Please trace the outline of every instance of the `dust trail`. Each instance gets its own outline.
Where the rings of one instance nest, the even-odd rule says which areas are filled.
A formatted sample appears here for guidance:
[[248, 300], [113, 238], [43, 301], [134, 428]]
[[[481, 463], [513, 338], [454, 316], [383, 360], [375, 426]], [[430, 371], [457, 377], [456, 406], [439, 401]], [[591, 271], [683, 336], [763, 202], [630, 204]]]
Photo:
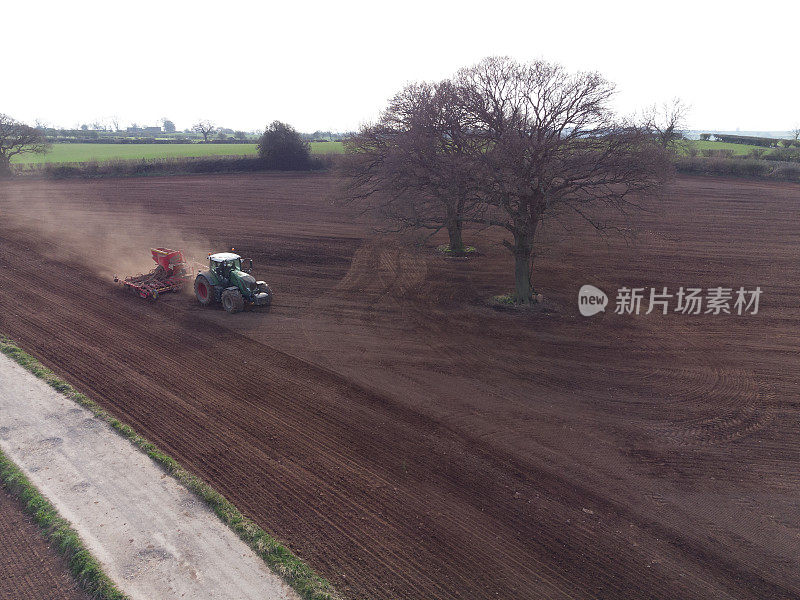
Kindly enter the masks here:
[[26, 186], [18, 189], [6, 190], [0, 197], [0, 221], [26, 234], [37, 247], [37, 252], [63, 262], [76, 262], [86, 266], [101, 277], [110, 278], [115, 274], [122, 277], [149, 271], [155, 266], [149, 251], [152, 246], [182, 250], [190, 263], [201, 264], [212, 244], [182, 228], [176, 218], [159, 214], [150, 214], [139, 208], [97, 199], [82, 199], [80, 195], [72, 196], [45, 186]]

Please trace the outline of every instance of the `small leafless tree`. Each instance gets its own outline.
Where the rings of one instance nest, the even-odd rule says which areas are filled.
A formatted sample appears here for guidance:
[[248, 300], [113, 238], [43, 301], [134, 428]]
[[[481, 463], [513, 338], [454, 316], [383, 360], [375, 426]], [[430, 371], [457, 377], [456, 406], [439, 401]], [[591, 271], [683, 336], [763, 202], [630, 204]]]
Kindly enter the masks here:
[[345, 142], [347, 153], [340, 167], [345, 176], [343, 194], [346, 199], [366, 201], [368, 207], [386, 217], [399, 229], [426, 229], [434, 233], [442, 229], [448, 230], [450, 252], [462, 253], [464, 249], [462, 233], [465, 214], [472, 209], [471, 188], [475, 186], [473, 166], [467, 156], [476, 149], [474, 137], [469, 134], [463, 106], [459, 103], [452, 82], [446, 81], [436, 84], [411, 84], [394, 97], [376, 124], [362, 128], [360, 132]]
[[474, 67], [461, 70], [456, 79], [459, 98], [471, 124], [471, 134], [482, 141], [482, 151], [471, 155], [480, 180], [471, 192], [479, 199], [479, 213], [467, 216], [467, 220], [498, 227], [507, 231], [512, 239], [503, 241], [514, 257], [515, 299], [522, 304], [531, 302], [531, 271], [537, 232], [544, 219], [562, 217], [568, 214], [578, 215], [595, 228], [606, 228], [605, 207], [623, 210], [645, 196], [658, 193], [672, 169], [667, 150], [655, 143], [648, 127], [616, 122], [609, 103], [615, 88], [597, 73], [569, 73], [561, 66], [542, 61], [522, 64], [508, 58], [487, 58]]
[[682, 132], [686, 127], [686, 120], [690, 109], [680, 98], [674, 98], [660, 106], [654, 105], [645, 112], [645, 124], [651, 131], [660, 146], [674, 153], [679, 153], [685, 149], [687, 142]]
[[796, 141], [800, 139], [800, 127], [795, 127], [791, 132], [793, 136], [793, 139]]
[[51, 148], [45, 137], [43, 131], [19, 122], [4, 114], [0, 114], [0, 176], [11, 174], [10, 161], [13, 156], [25, 153], [45, 153]]
[[197, 133], [199, 133], [203, 136], [204, 142], [207, 142], [210, 135], [212, 135], [216, 132], [216, 128], [214, 124], [207, 120], [202, 120], [193, 125], [192, 130]]

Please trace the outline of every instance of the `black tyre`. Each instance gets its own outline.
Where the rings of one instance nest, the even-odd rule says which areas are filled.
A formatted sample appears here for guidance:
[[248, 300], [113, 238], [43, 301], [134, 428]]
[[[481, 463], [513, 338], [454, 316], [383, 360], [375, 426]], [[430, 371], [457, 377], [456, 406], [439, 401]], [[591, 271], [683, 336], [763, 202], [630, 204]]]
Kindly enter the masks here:
[[257, 284], [259, 292], [266, 293], [268, 296], [268, 302], [266, 306], [270, 306], [273, 298], [273, 294], [270, 286], [266, 282], [262, 281], [258, 281]]
[[244, 300], [239, 290], [226, 290], [222, 292], [221, 300], [223, 306], [228, 313], [236, 313], [241, 312], [244, 308]]
[[214, 290], [213, 286], [210, 282], [204, 275], [201, 274], [196, 277], [194, 284], [194, 289], [195, 295], [199, 303], [204, 306], [207, 306], [213, 303], [214, 299]]

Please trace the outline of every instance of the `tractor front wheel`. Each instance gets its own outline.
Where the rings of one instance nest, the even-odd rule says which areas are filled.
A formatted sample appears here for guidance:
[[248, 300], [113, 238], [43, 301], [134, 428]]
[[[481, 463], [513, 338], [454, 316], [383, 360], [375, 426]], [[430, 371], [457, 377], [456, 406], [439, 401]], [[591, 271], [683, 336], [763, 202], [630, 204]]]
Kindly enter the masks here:
[[204, 306], [207, 306], [213, 303], [214, 297], [214, 288], [208, 279], [202, 275], [198, 275], [195, 280], [194, 285], [194, 289], [195, 295], [199, 303]]
[[237, 290], [225, 290], [222, 294], [221, 300], [223, 306], [228, 313], [236, 313], [241, 312], [244, 308], [244, 300], [241, 293]]

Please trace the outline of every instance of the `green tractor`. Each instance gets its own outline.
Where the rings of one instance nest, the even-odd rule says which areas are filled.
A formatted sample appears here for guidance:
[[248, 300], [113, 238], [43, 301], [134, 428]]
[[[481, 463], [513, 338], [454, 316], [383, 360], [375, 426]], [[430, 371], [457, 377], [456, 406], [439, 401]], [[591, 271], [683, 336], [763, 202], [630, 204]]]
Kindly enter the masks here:
[[209, 255], [209, 270], [200, 272], [197, 276], [194, 283], [195, 296], [201, 305], [206, 306], [220, 302], [227, 312], [234, 313], [242, 311], [246, 305], [261, 306], [270, 306], [272, 298], [272, 291], [264, 281], [256, 281], [251, 274], [253, 263], [252, 259], [249, 260], [249, 267], [242, 268], [242, 257], [233, 253], [226, 252]]

